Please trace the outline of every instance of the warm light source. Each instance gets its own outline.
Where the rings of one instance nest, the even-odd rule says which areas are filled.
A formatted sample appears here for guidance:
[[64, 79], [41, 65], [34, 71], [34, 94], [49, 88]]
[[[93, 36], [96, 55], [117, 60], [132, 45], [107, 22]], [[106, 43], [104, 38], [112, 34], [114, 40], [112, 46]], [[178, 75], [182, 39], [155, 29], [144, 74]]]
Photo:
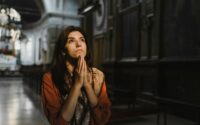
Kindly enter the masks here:
[[78, 10], [78, 14], [85, 15], [89, 14], [93, 12], [101, 6], [98, 0], [94, 1], [96, 2], [92, 2], [88, 4], [87, 5], [82, 7]]

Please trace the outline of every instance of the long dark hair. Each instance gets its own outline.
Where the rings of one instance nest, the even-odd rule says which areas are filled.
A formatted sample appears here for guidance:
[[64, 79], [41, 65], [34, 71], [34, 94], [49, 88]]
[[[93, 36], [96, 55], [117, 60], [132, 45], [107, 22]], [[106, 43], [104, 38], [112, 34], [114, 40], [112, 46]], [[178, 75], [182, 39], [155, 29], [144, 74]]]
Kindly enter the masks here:
[[61, 95], [65, 95], [67, 91], [65, 88], [66, 81], [65, 80], [65, 75], [70, 75], [67, 69], [66, 64], [66, 60], [70, 60], [70, 56], [69, 58], [68, 53], [65, 47], [68, 37], [69, 34], [74, 31], [79, 31], [84, 37], [86, 42], [87, 50], [86, 56], [85, 59], [88, 66], [88, 67], [92, 67], [92, 65], [91, 56], [87, 39], [85, 32], [79, 27], [73, 26], [68, 26], [67, 28], [63, 28], [61, 31], [56, 44], [53, 57], [51, 68], [52, 79], [54, 83], [59, 90]]

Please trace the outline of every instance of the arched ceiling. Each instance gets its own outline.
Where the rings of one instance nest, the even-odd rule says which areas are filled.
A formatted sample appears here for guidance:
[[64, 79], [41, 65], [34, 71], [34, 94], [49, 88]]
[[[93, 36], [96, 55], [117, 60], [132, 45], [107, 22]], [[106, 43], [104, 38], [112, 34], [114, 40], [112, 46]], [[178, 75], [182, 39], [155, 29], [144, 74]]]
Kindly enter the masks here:
[[18, 11], [21, 16], [22, 24], [23, 25], [31, 24], [32, 23], [36, 22], [41, 18], [43, 10], [45, 10], [42, 8], [44, 8], [42, 3], [41, 0], [0, 0], [0, 5], [3, 6], [7, 7], [11, 7]]

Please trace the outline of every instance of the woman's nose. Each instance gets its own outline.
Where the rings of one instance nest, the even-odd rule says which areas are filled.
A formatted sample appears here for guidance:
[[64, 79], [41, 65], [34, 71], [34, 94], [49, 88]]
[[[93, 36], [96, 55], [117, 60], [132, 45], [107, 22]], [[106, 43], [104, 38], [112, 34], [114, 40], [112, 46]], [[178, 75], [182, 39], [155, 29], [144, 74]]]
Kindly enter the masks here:
[[76, 40], [76, 44], [77, 46], [81, 46], [81, 41], [80, 40]]

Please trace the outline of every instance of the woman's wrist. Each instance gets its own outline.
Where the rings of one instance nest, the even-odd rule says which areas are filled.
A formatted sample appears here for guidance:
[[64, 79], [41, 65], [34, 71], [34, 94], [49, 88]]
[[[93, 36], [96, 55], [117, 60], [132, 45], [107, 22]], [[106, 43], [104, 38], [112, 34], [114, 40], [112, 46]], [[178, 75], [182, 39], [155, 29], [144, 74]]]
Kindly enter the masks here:
[[91, 84], [87, 83], [83, 83], [85, 84], [83, 85], [86, 89], [90, 89], [92, 87]]
[[98, 102], [94, 105], [90, 107], [93, 109], [97, 109], [95, 108], [99, 107], [99, 102], [97, 101]]
[[77, 82], [75, 82], [74, 87], [78, 89], [81, 89], [83, 85], [81, 83]]

